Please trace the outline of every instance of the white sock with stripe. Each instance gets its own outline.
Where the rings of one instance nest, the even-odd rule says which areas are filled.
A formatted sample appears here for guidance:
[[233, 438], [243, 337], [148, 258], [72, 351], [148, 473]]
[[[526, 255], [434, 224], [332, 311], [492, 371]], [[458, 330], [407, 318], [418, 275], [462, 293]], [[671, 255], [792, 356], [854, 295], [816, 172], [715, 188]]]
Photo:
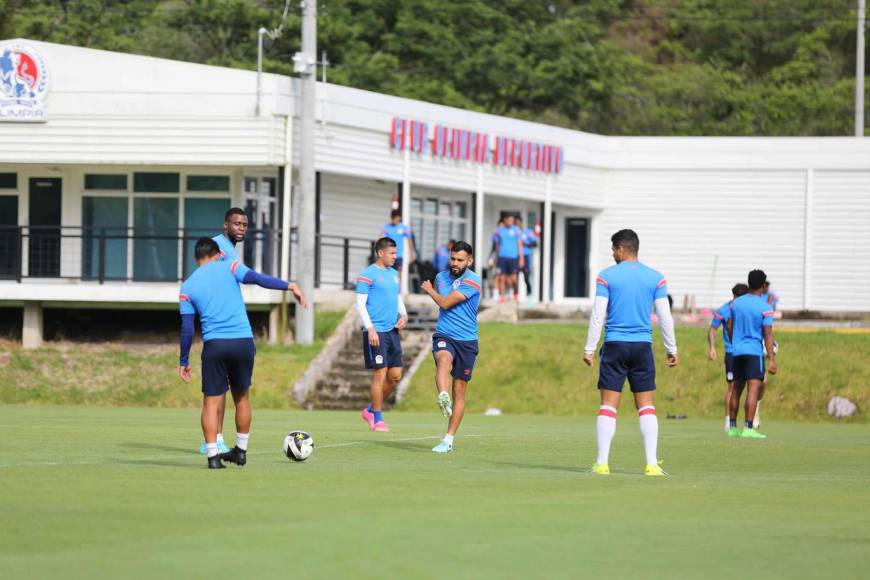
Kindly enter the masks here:
[[617, 408], [607, 405], [601, 405], [598, 413], [596, 425], [598, 455], [596, 463], [600, 465], [608, 464], [610, 447], [616, 430], [616, 424]]
[[647, 465], [657, 465], [657, 453], [658, 421], [654, 406], [645, 406], [638, 409], [640, 431], [642, 436], [646, 458]]

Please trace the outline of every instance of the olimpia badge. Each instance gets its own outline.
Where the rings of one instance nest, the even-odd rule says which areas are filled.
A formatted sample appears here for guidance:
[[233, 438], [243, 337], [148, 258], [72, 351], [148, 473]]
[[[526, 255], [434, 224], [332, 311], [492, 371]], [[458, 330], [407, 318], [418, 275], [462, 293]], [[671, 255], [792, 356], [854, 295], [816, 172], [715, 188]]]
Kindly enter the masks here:
[[46, 62], [42, 55], [33, 47], [17, 41], [0, 43], [0, 122], [43, 122], [47, 121], [46, 106], [49, 78]]

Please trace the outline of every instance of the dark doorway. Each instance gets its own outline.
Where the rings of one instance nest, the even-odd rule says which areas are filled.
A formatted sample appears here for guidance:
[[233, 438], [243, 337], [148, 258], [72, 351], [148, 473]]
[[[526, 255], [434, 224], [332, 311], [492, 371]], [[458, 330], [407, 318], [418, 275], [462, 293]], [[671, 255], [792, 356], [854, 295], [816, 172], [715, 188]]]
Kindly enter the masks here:
[[18, 197], [14, 195], [1, 195], [0, 200], [0, 279], [9, 279], [17, 277], [17, 265], [20, 258], [20, 250], [18, 246]]
[[60, 253], [61, 197], [62, 187], [60, 178], [30, 178], [29, 183], [29, 275], [33, 277], [60, 277]]
[[588, 235], [589, 223], [587, 218], [566, 218], [565, 245], [565, 297], [588, 297]]

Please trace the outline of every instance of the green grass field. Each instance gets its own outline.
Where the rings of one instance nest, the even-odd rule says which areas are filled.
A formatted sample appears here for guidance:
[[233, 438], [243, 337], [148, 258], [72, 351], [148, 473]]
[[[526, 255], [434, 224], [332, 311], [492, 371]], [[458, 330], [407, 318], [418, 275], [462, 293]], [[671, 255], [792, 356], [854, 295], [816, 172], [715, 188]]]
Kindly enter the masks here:
[[[468, 415], [453, 455], [437, 457], [429, 451], [445, 425], [439, 415], [391, 412], [392, 434], [370, 433], [355, 413], [255, 410], [248, 467], [208, 472], [195, 450], [201, 438], [195, 409], [26, 406], [0, 406], [0, 477], [4, 490], [0, 536], [0, 570], [5, 578], [185, 577], [286, 578], [568, 578], [591, 577], [674, 578], [866, 578], [870, 553], [870, 426], [862, 424], [769, 423], [767, 441], [728, 440], [715, 420], [662, 421], [660, 453], [671, 479], [645, 478], [636, 418], [630, 412], [621, 417], [612, 454], [610, 477], [592, 476], [585, 469], [594, 458], [593, 418]], [[314, 456], [302, 465], [289, 462], [280, 451], [281, 438], [291, 428], [309, 429], [318, 445]]]

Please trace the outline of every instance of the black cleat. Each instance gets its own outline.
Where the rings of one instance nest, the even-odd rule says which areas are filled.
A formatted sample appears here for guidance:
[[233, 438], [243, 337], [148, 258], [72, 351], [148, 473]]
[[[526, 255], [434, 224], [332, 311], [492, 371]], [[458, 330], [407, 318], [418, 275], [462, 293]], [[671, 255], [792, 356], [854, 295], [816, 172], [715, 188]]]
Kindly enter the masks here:
[[236, 446], [228, 452], [219, 455], [221, 460], [233, 463], [239, 466], [244, 466], [246, 463], [246, 450], [243, 450]]
[[221, 457], [217, 455], [210, 457], [208, 457], [207, 462], [208, 469], [226, 469], [226, 467], [221, 461]]

